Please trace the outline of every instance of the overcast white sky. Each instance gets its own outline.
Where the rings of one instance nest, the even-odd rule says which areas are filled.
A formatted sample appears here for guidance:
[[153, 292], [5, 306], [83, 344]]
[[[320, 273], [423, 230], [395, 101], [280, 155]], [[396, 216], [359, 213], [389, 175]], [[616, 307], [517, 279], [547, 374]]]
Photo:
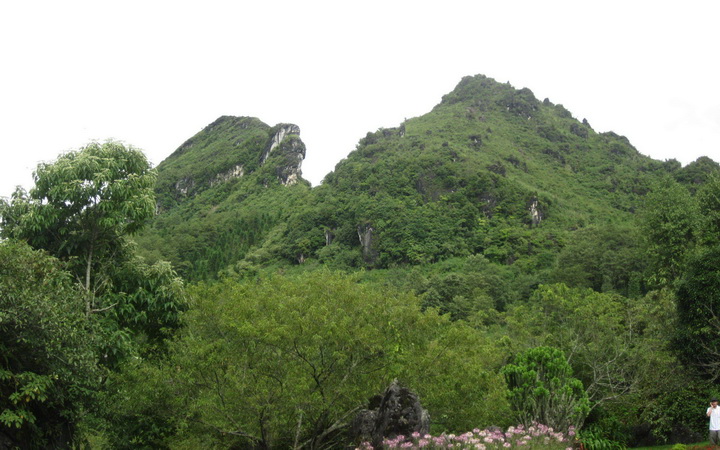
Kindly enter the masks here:
[[158, 0], [90, 1], [8, 1], [0, 3], [0, 196], [8, 196], [18, 184], [31, 188], [31, 173], [39, 161], [51, 161], [64, 151], [78, 148], [93, 140], [118, 139], [144, 150], [155, 166], [180, 145], [221, 115], [254, 116], [271, 125], [285, 121], [299, 125], [308, 152], [302, 174], [316, 186], [368, 131], [399, 125], [404, 119], [428, 113], [465, 75], [483, 74], [519, 88], [528, 87], [540, 98], [563, 104], [578, 119], [586, 118], [597, 132], [612, 131], [627, 136], [640, 152], [661, 160], [674, 158], [686, 164], [705, 154], [720, 162], [720, 2], [691, 0], [675, 1], [522, 1], [403, 1], [162, 1]]

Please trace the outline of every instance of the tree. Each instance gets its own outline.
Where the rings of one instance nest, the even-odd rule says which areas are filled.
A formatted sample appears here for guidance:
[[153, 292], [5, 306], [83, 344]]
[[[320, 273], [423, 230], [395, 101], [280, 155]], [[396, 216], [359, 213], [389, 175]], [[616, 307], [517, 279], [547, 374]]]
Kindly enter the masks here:
[[562, 284], [539, 286], [528, 303], [515, 305], [509, 309], [506, 317], [509, 336], [523, 348], [527, 346], [550, 346], [563, 350], [575, 374], [583, 382], [593, 409], [608, 403], [620, 401], [637, 392], [644, 386], [658, 383], [657, 377], [652, 376], [659, 372], [669, 374], [677, 364], [665, 344], [669, 339], [674, 318], [673, 303], [665, 296], [653, 295], [631, 300], [616, 294], [596, 292], [590, 289], [570, 288]]
[[713, 381], [719, 379], [720, 359], [720, 302], [717, 297], [720, 292], [720, 214], [717, 210], [720, 206], [720, 178], [712, 174], [697, 194], [702, 225], [699, 232], [699, 243], [688, 259], [676, 288], [678, 323], [674, 344], [680, 358], [691, 367], [698, 369], [704, 376]]
[[700, 236], [703, 245], [711, 245], [720, 243], [720, 175], [714, 175], [709, 177], [699, 190], [697, 196], [701, 218]]
[[[456, 324], [432, 311], [421, 312], [418, 299], [408, 294], [357, 283], [357, 278], [324, 271], [318, 271], [297, 276], [274, 276], [239, 283], [231, 280], [199, 285], [191, 290], [196, 306], [186, 314], [188, 321], [171, 347], [168, 361], [130, 364], [127, 378], [141, 382], [123, 386], [117, 395], [114, 430], [134, 429], [147, 438], [146, 446], [162, 442], [191, 447], [201, 442], [206, 446], [269, 448], [337, 448], [346, 443], [345, 431], [358, 410], [365, 407], [368, 399], [381, 391], [396, 377], [420, 395], [426, 408], [441, 426], [490, 425], [503, 419], [504, 383], [493, 369], [500, 366], [500, 357], [477, 330]], [[158, 412], [148, 405], [147, 398], [156, 398], [156, 392], [166, 392], [163, 402], [171, 403]], [[158, 424], [158, 433], [167, 433], [167, 426], [176, 427], [176, 435], [170, 438], [148, 432], [146, 424]], [[444, 384], [452, 381], [451, 393]]]
[[73, 442], [84, 407], [88, 405], [97, 386], [99, 375], [96, 360], [94, 333], [85, 317], [83, 300], [69, 273], [65, 271], [62, 263], [44, 252], [31, 249], [27, 244], [4, 240], [0, 245], [0, 448], [64, 448]]
[[678, 319], [678, 323], [674, 345], [681, 360], [704, 373], [707, 378], [714, 381], [720, 377], [720, 359], [720, 290], [720, 245], [699, 248], [690, 259], [683, 277], [678, 284], [676, 292]]
[[629, 297], [635, 297], [641, 294], [642, 287], [640, 281], [645, 268], [645, 259], [640, 247], [641, 240], [636, 227], [624, 226], [610, 224], [601, 227], [593, 226], [575, 231], [567, 244], [558, 256], [558, 269], [555, 273], [555, 277], [558, 281], [574, 287], [588, 287], [599, 292], [614, 291]]
[[20, 189], [14, 193], [11, 200], [0, 209], [3, 226], [1, 235], [25, 240], [35, 248], [46, 250], [58, 258], [70, 262], [72, 271], [81, 282], [85, 292], [86, 314], [103, 311], [114, 305], [97, 304], [109, 281], [104, 274], [116, 261], [117, 254], [123, 251], [124, 237], [138, 230], [153, 216], [155, 206], [153, 190], [155, 175], [142, 151], [110, 141], [102, 144], [95, 142], [77, 151], [72, 151], [62, 155], [54, 162], [40, 164], [34, 174], [35, 187], [27, 193]]
[[561, 431], [581, 426], [589, 411], [589, 401], [581, 381], [572, 377], [572, 370], [561, 350], [550, 347], [536, 347], [519, 354], [513, 364], [506, 365], [503, 370], [508, 385], [510, 402], [517, 415], [518, 419], [523, 425], [531, 426], [534, 421]]
[[685, 257], [695, 244], [698, 225], [698, 208], [696, 200], [691, 195], [687, 189], [671, 179], [666, 179], [664, 184], [656, 186], [647, 196], [643, 210], [639, 216], [641, 230], [645, 239], [650, 267], [650, 280], [652, 284], [661, 287], [668, 287], [680, 276]]
[[150, 266], [137, 257], [128, 237], [139, 229], [153, 216], [155, 205], [153, 189], [155, 174], [141, 150], [110, 141], [103, 144], [92, 143], [82, 149], [61, 155], [55, 162], [40, 164], [34, 174], [35, 186], [29, 193], [17, 190], [11, 200], [0, 205], [1, 235], [26, 241], [35, 248], [44, 250], [64, 261], [82, 289], [86, 317], [96, 316], [95, 321], [101, 323], [107, 350], [104, 364], [113, 365], [120, 358], [137, 350], [132, 338], [141, 343], [159, 344], [166, 336], [163, 331], [179, 326], [178, 312], [186, 307], [182, 284], [169, 265], [160, 263]]

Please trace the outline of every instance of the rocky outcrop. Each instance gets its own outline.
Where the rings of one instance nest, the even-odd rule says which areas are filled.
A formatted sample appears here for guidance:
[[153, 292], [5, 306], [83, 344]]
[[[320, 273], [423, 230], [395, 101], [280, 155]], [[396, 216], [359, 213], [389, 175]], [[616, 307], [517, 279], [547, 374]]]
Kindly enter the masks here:
[[[166, 198], [159, 198], [162, 210], [196, 195], [203, 191], [243, 177], [260, 176], [263, 184], [268, 185], [277, 179], [285, 186], [296, 184], [301, 180], [301, 166], [306, 154], [306, 148], [299, 136], [300, 129], [297, 125], [284, 123], [270, 127], [256, 118], [223, 116], [218, 119], [181, 145], [173, 154], [158, 167], [160, 175], [158, 185], [161, 191], [165, 189]], [[262, 133], [267, 137], [263, 140]]]
[[[299, 136], [300, 130], [298, 126], [293, 124], [280, 124], [275, 127], [277, 131], [272, 136], [262, 154], [259, 162], [263, 165], [270, 155], [276, 148], [280, 146], [287, 136], [292, 134]], [[303, 151], [303, 159], [304, 157], [304, 149]]]
[[228, 181], [234, 178], [238, 178], [244, 176], [244, 167], [242, 164], [238, 164], [227, 171], [222, 173], [217, 174], [214, 179], [210, 183], [211, 187]]
[[187, 177], [182, 179], [181, 179], [176, 182], [174, 187], [175, 187], [176, 192], [183, 196], [187, 196], [195, 187], [195, 183], [193, 179]]
[[355, 417], [351, 426], [351, 433], [356, 443], [369, 442], [376, 448], [382, 448], [382, 442], [384, 438], [394, 438], [400, 435], [409, 436], [415, 432], [423, 434], [429, 433], [430, 419], [427, 410], [423, 409], [417, 395], [409, 389], [401, 385], [398, 381], [394, 380], [382, 395], [373, 397], [370, 401], [367, 409], [361, 410]]
[[358, 235], [362, 250], [363, 259], [368, 264], [372, 264], [376, 261], [377, 254], [374, 243], [374, 236], [375, 228], [370, 224], [363, 225], [359, 225], [357, 228]]
[[278, 177], [282, 184], [287, 186], [292, 185], [297, 183], [301, 176], [301, 166], [306, 153], [306, 148], [304, 144], [297, 135], [294, 134], [287, 137], [280, 143], [276, 153], [280, 156], [275, 170]]
[[327, 246], [331, 245], [335, 237], [335, 235], [334, 230], [326, 229], [324, 233], [325, 234], [325, 238], [326, 246]]
[[542, 211], [539, 206], [539, 202], [537, 197], [534, 197], [530, 200], [528, 209], [530, 213], [530, 218], [532, 226], [537, 226], [541, 223], [544, 218], [544, 215]]

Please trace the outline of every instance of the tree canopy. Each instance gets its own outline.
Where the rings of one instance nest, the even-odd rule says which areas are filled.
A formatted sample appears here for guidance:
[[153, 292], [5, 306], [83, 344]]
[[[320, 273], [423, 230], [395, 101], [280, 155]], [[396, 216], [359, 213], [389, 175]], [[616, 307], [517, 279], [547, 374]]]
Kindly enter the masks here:
[[64, 448], [72, 442], [84, 408], [89, 406], [100, 375], [97, 365], [96, 343], [91, 325], [86, 319], [82, 296], [62, 263], [45, 252], [31, 249], [27, 244], [3, 240], [0, 244], [0, 446], [31, 448]]
[[109, 269], [115, 255], [123, 251], [124, 237], [140, 229], [153, 215], [155, 208], [153, 188], [155, 177], [144, 154], [139, 150], [111, 141], [102, 144], [93, 143], [79, 150], [63, 154], [54, 162], [40, 164], [34, 174], [35, 186], [27, 193], [19, 189], [0, 211], [2, 218], [2, 236], [25, 240], [35, 248], [46, 250], [57, 257], [70, 262], [75, 275], [82, 281], [86, 294], [86, 310], [88, 314], [107, 305], [96, 304], [96, 298], [102, 291], [107, 281], [103, 273]]

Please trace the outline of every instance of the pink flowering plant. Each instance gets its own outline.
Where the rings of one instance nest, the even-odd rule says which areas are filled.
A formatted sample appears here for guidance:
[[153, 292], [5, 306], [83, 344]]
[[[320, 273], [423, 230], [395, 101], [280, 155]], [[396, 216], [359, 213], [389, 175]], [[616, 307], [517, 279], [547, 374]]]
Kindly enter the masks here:
[[[500, 429], [475, 429], [471, 432], [460, 434], [442, 434], [438, 436], [433, 436], [428, 434], [422, 435], [416, 432], [409, 436], [400, 435], [392, 439], [384, 439], [381, 449], [474, 449], [489, 450], [494, 449], [503, 450], [507, 448], [568, 450], [572, 449], [575, 438], [575, 430], [573, 426], [565, 433], [556, 431], [544, 425], [535, 423], [526, 428], [521, 425], [509, 428], [504, 432]], [[373, 450], [373, 446], [367, 442], [359, 445], [358, 450]]]

